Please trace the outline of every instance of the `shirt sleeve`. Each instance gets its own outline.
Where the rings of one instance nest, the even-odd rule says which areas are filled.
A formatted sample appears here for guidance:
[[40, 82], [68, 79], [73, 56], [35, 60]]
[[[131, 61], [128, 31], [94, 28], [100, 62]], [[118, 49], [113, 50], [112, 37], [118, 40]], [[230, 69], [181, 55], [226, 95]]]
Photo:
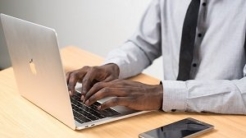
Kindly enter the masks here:
[[[178, 81], [163, 81], [164, 94], [163, 97], [163, 110], [167, 112], [178, 111], [201, 112], [207, 112], [227, 114], [246, 114], [246, 77], [239, 80], [200, 80]], [[245, 72], [246, 67], [244, 67]]]
[[128, 39], [125, 43], [118, 48], [111, 51], [106, 58], [104, 64], [110, 63], [114, 63], [118, 65], [120, 69], [120, 73], [119, 77], [122, 78], [127, 78], [138, 74], [144, 70], [147, 66], [151, 65], [154, 59], [158, 58], [161, 54], [161, 36], [160, 11], [159, 0], [153, 0], [150, 4], [145, 12], [137, 29], [133, 36]]

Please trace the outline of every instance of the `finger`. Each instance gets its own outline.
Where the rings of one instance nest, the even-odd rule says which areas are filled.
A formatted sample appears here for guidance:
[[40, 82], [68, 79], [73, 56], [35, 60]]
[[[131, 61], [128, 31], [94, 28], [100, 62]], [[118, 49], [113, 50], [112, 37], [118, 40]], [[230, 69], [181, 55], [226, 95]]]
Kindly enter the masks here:
[[74, 73], [71, 73], [68, 80], [68, 89], [71, 93], [69, 94], [73, 95], [75, 90], [75, 86], [77, 82], [78, 78]]
[[142, 83], [140, 82], [126, 80], [120, 79], [116, 79], [118, 80], [114, 80], [115, 85], [118, 86], [128, 88], [137, 88], [142, 87]]
[[89, 91], [90, 87], [91, 88], [93, 80], [94, 80], [95, 76], [95, 72], [93, 68], [89, 70], [84, 77], [82, 81], [83, 86], [82, 89], [82, 93], [84, 94], [88, 93], [86, 92]]
[[69, 81], [68, 81], [70, 77], [71, 72], [67, 72], [66, 75], [66, 79], [67, 85]]
[[[72, 72], [67, 72], [66, 75], [66, 80], [67, 86], [69, 83], [70, 73]], [[71, 96], [72, 94], [72, 93], [70, 89], [69, 88], [68, 86], [68, 91]]]
[[70, 75], [66, 77], [68, 77], [67, 84], [68, 82], [68, 88], [70, 92], [71, 90], [71, 94], [74, 94], [75, 90], [76, 83], [82, 78], [84, 77], [82, 76], [84, 76], [86, 72], [83, 70], [82, 69], [74, 71], [68, 74]]
[[104, 80], [102, 81], [107, 82], [117, 80], [112, 76], [111, 75]]
[[135, 87], [139, 87], [137, 86], [136, 86], [135, 82], [127, 80], [120, 79], [116, 79], [109, 82], [111, 83], [113, 87], [117, 88], [121, 88], [132, 87], [130, 88]]
[[107, 82], [114, 80], [113, 79], [113, 77], [110, 76], [108, 77], [104, 80], [102, 81]]
[[133, 104], [135, 103], [132, 103], [132, 102], [129, 98], [125, 97], [114, 97], [116, 98], [111, 98], [111, 99], [101, 104], [102, 105], [98, 107], [99, 110], [103, 110], [111, 107], [118, 106], [124, 106], [128, 107], [128, 105]]
[[87, 72], [82, 81], [83, 86], [82, 89], [82, 94], [84, 94], [84, 95], [89, 91], [93, 84], [93, 80], [96, 79], [97, 71], [96, 73], [96, 68], [94, 67], [95, 68], [90, 68]]
[[120, 88], [113, 88], [105, 87], [101, 89], [93, 95], [87, 99], [85, 103], [88, 105], [90, 105], [97, 101], [98, 100], [108, 97], [126, 97], [127, 95], [127, 93], [125, 89], [124, 88], [118, 89]]
[[97, 83], [91, 87], [91, 88], [86, 94], [84, 98], [84, 102], [89, 99], [89, 98], [100, 90], [105, 87], [107, 87], [107, 83], [103, 82], [99, 82]]

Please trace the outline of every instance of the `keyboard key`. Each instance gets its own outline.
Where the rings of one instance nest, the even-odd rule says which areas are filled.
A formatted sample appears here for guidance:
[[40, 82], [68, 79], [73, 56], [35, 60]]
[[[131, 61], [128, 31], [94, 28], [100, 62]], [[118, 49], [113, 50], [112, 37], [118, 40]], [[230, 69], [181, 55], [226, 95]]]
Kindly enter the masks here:
[[81, 114], [75, 111], [73, 112], [75, 117], [76, 119], [77, 117], [77, 121], [81, 123], [92, 121]]
[[99, 102], [96, 102], [90, 106], [85, 105], [80, 99], [81, 95], [80, 93], [77, 93], [72, 96], [71, 97], [72, 107], [74, 115], [76, 120], [81, 123], [97, 120], [102, 118], [114, 116], [120, 114], [114, 110], [110, 108], [104, 110], [100, 110], [96, 109], [101, 105]]

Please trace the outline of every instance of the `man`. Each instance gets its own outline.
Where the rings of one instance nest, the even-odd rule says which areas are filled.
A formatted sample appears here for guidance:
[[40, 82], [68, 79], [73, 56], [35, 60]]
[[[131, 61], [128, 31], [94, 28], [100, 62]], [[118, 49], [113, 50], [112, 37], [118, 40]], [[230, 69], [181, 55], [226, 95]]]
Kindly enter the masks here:
[[[157, 110], [161, 109], [167, 112], [173, 112], [177, 111], [182, 112], [186, 111], [193, 112], [209, 112], [227, 114], [246, 114], [246, 79], [245, 54], [244, 49], [246, 29], [246, 1], [244, 0], [175, 0], [153, 0], [143, 16], [140, 24], [135, 34], [119, 48], [109, 53], [104, 65], [95, 67], [86, 67], [67, 73], [67, 79], [69, 90], [73, 93], [76, 82], [82, 82], [83, 86], [81, 99], [88, 105], [103, 97], [116, 96], [102, 104], [99, 108], [102, 110], [106, 108], [118, 105], [122, 105], [137, 110]], [[152, 61], [162, 55], [164, 67], [163, 70], [164, 74], [162, 84], [150, 85], [122, 79], [136, 75], [152, 63]], [[182, 45], [189, 45], [191, 48], [186, 48]]]

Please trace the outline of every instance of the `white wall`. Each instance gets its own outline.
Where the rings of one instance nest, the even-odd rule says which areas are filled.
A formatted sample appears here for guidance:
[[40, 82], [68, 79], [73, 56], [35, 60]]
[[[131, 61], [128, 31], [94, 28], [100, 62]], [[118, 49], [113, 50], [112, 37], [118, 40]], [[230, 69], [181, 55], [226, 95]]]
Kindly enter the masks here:
[[[152, 0], [0, 0], [0, 12], [24, 19], [50, 27], [55, 28], [58, 34], [58, 39], [60, 43], [60, 48], [69, 45], [74, 45], [82, 48], [89, 51], [105, 57], [108, 52], [115, 47], [119, 46], [123, 42], [134, 32], [144, 10], [148, 4]], [[153, 66], [145, 71], [147, 73], [158, 78], [162, 77], [162, 66], [160, 58]], [[0, 42], [0, 52], [3, 48], [3, 42]]]

